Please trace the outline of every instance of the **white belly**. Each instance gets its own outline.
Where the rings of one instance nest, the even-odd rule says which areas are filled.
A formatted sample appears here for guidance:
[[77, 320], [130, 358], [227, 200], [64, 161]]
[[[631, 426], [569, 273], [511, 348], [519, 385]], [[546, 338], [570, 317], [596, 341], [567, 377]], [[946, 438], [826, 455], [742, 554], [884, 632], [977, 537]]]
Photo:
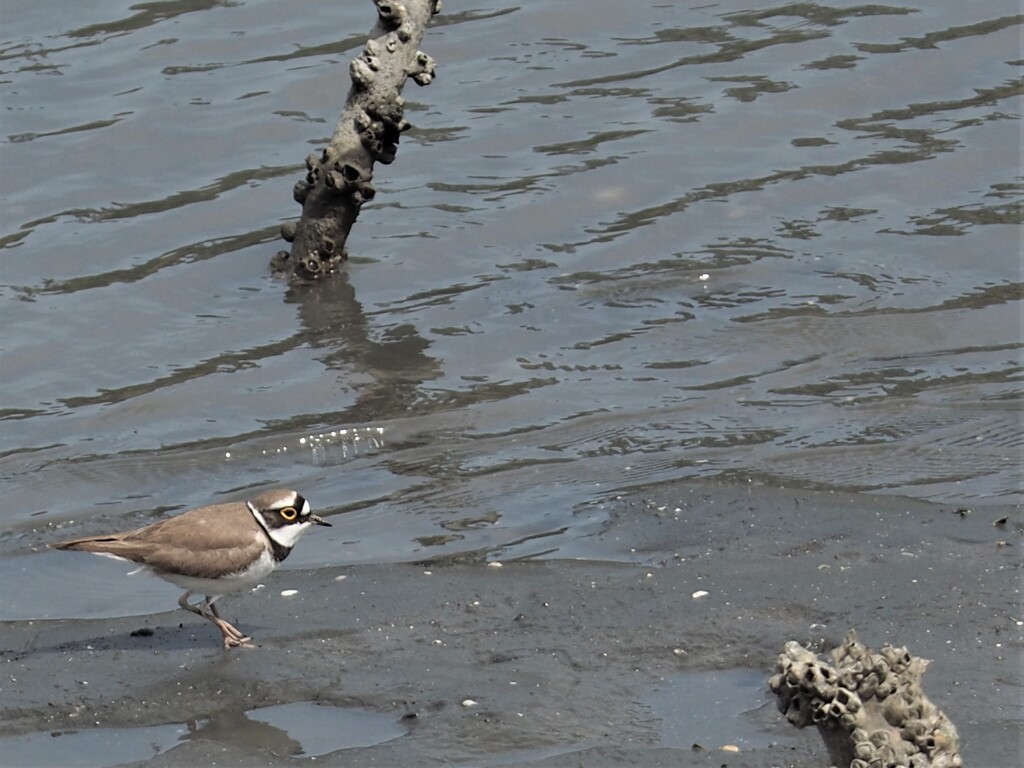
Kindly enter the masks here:
[[249, 589], [255, 586], [268, 576], [278, 566], [268, 549], [246, 570], [217, 579], [200, 578], [168, 573], [154, 573], [159, 577], [180, 587], [190, 592], [212, 596], [219, 596]]

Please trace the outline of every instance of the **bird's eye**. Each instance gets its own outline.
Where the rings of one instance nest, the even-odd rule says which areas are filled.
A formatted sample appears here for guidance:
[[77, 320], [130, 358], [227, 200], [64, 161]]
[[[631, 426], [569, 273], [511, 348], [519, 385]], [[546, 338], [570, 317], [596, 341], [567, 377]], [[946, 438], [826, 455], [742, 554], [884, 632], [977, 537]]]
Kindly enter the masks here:
[[293, 507], [289, 506], [279, 510], [280, 515], [285, 521], [290, 522], [294, 521], [298, 515], [298, 511]]

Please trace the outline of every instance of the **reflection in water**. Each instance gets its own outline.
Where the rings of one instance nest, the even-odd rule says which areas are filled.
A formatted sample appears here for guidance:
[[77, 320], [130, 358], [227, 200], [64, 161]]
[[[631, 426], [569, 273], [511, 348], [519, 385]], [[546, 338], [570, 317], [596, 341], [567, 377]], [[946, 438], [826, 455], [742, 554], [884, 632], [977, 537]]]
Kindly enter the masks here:
[[298, 305], [304, 331], [303, 337], [318, 354], [315, 359], [328, 371], [338, 371], [340, 387], [348, 386], [351, 380], [362, 381], [355, 404], [347, 403], [344, 411], [334, 412], [329, 403], [308, 403], [308, 410], [295, 425], [316, 420], [330, 425], [355, 422], [372, 423], [396, 413], [403, 413], [418, 404], [423, 383], [441, 376], [439, 363], [424, 353], [431, 343], [421, 336], [413, 324], [403, 323], [386, 328], [373, 339], [374, 328], [367, 318], [346, 273], [342, 271], [331, 279], [289, 288], [286, 301]]
[[216, 714], [207, 719], [187, 722], [188, 733], [181, 737], [182, 741], [203, 740], [214, 741], [255, 752], [268, 751], [280, 756], [296, 756], [304, 754], [300, 741], [290, 737], [287, 731], [267, 723], [250, 720], [245, 712], [229, 711]]
[[181, 737], [182, 741], [207, 740], [233, 746], [253, 755], [266, 751], [280, 756], [315, 757], [339, 750], [370, 746], [386, 742], [406, 733], [392, 716], [363, 710], [340, 708], [306, 701], [245, 711], [222, 711], [207, 718], [187, 722], [188, 733]]
[[87, 728], [64, 732], [43, 732], [0, 738], [6, 765], [58, 765], [70, 768], [97, 768], [144, 760], [172, 750], [183, 742], [206, 741], [228, 746], [257, 762], [265, 759], [268, 752], [279, 756], [313, 758], [335, 751], [377, 745], [404, 735], [405, 731], [392, 716], [358, 709], [347, 709], [305, 701], [244, 711], [223, 711], [211, 716], [178, 724], [128, 728]]

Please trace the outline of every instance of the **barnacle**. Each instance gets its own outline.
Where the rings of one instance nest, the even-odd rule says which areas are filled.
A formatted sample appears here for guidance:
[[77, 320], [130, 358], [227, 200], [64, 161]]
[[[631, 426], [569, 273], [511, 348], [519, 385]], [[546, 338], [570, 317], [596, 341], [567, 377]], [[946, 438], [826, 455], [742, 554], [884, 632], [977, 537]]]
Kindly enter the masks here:
[[367, 90], [375, 77], [374, 72], [367, 63], [361, 58], [356, 57], [350, 64], [350, 74], [353, 84], [358, 88], [362, 90]]
[[431, 83], [436, 73], [436, 62], [428, 55], [421, 51], [417, 51], [415, 63], [414, 67], [410, 70], [409, 75], [417, 84], [422, 86]]
[[351, 82], [345, 106], [326, 148], [306, 157], [306, 176], [293, 187], [293, 197], [304, 208], [299, 222], [281, 227], [281, 237], [292, 245], [290, 257], [273, 257], [272, 264], [301, 278], [316, 278], [331, 273], [347, 257], [345, 242], [363, 203], [373, 199], [376, 191], [371, 182], [374, 162], [389, 163], [395, 159], [400, 136], [411, 127], [404, 115], [405, 102], [400, 93], [408, 78], [425, 85], [435, 77], [436, 64], [432, 58], [418, 49], [430, 17], [439, 11], [440, 3], [435, 0], [374, 0], [378, 16], [373, 35], [349, 64]]
[[833, 666], [793, 641], [787, 643], [777, 659], [776, 672], [768, 683], [778, 699], [778, 708], [797, 728], [815, 724], [824, 740], [833, 764], [860, 768], [961, 768], [957, 734], [951, 721], [926, 698], [920, 684], [928, 662], [911, 656], [906, 649], [885, 646], [878, 654], [857, 641], [852, 631], [843, 643], [832, 652]]

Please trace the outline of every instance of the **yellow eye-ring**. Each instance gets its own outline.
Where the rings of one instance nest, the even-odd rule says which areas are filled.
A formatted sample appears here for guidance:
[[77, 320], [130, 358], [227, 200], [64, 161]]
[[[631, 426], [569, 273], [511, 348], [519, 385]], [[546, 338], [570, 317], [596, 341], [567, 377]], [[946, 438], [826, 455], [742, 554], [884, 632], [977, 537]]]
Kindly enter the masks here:
[[279, 510], [280, 515], [285, 521], [290, 522], [294, 521], [298, 515], [298, 511], [293, 507], [289, 506]]

